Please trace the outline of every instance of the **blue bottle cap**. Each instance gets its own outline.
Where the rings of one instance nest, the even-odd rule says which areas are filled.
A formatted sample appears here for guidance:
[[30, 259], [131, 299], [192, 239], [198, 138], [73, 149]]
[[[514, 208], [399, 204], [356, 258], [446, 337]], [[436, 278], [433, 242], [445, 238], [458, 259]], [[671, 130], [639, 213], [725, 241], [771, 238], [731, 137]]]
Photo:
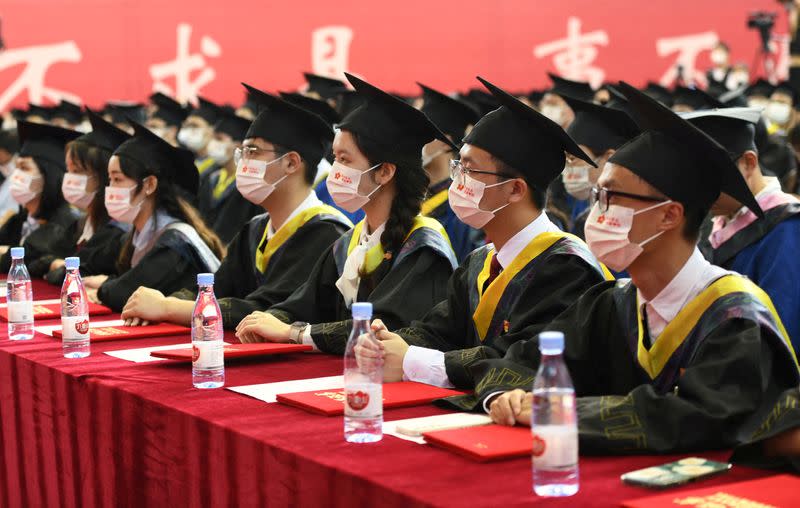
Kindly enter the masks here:
[[198, 285], [214, 285], [214, 273], [201, 273], [197, 275], [197, 281]]
[[542, 353], [551, 354], [558, 354], [563, 352], [564, 348], [564, 336], [563, 332], [551, 331], [539, 333], [539, 348]]
[[24, 256], [25, 252], [24, 247], [14, 247], [10, 249], [11, 258], [14, 259], [20, 259], [24, 258]]
[[367, 302], [360, 302], [358, 303], [353, 303], [352, 308], [352, 313], [353, 319], [364, 320], [371, 319], [372, 315], [373, 307], [371, 303]]
[[66, 269], [70, 270], [71, 269], [78, 269], [80, 265], [80, 258], [78, 257], [67, 257], [65, 260]]

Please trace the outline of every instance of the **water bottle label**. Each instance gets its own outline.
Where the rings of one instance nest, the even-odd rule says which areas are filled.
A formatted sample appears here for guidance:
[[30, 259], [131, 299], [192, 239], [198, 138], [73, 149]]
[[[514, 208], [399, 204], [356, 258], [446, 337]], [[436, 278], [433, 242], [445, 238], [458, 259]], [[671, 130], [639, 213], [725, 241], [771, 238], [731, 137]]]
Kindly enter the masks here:
[[19, 301], [17, 302], [8, 302], [8, 317], [10, 322], [15, 323], [25, 323], [33, 321], [33, 301]]
[[63, 341], [80, 341], [89, 340], [90, 336], [89, 331], [89, 320], [88, 316], [62, 316], [62, 337]]
[[382, 384], [367, 384], [365, 385], [352, 385], [345, 387], [345, 415], [352, 417], [379, 417], [383, 414]]
[[221, 340], [213, 340], [211, 341], [194, 341], [192, 346], [193, 348], [193, 367], [197, 369], [213, 369], [223, 367], [224, 363], [224, 342]]
[[572, 467], [578, 463], [578, 432], [576, 426], [572, 425], [536, 425], [533, 431], [533, 463], [534, 467], [549, 469]]

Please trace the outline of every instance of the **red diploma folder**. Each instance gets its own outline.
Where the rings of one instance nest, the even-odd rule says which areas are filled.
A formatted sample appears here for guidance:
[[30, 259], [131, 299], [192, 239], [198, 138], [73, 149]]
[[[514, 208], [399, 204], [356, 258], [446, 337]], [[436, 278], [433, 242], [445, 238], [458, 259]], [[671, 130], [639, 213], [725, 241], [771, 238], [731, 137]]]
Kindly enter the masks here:
[[526, 426], [519, 426], [511, 427], [499, 425], [487, 425], [475, 427], [438, 431], [423, 434], [427, 443], [447, 450], [479, 462], [485, 462], [522, 457], [530, 457], [532, 453], [532, 438], [531, 429]]
[[[396, 382], [383, 384], [383, 405], [384, 409], [423, 405], [431, 402], [436, 399], [457, 395], [463, 395], [464, 392], [457, 391], [414, 382]], [[345, 397], [343, 389], [333, 389], [329, 390], [320, 390], [282, 394], [276, 396], [278, 402], [300, 408], [310, 412], [327, 416], [344, 415], [344, 405]]]
[[[37, 305], [34, 301], [33, 310], [33, 315], [34, 319], [43, 320], [56, 319], [60, 319], [60, 304], [55, 304]], [[99, 304], [89, 303], [89, 315], [94, 316], [107, 315], [113, 312], [110, 308]], [[6, 307], [0, 309], [0, 320], [8, 322], [8, 308]]]
[[[179, 335], [191, 335], [191, 328], [183, 326], [166, 323], [144, 326], [105, 326], [95, 327], [90, 324], [90, 332], [91, 342], [95, 342], [125, 339], [150, 338], [155, 337]], [[58, 329], [53, 331], [54, 338], [62, 338], [62, 330]]]
[[792, 475], [785, 474], [754, 480], [732, 483], [692, 490], [684, 490], [640, 498], [623, 502], [623, 506], [629, 508], [660, 508], [686, 506], [767, 506], [786, 508], [796, 508], [800, 503], [800, 478]]
[[[252, 343], [248, 344], [232, 344], [224, 346], [224, 360], [235, 358], [265, 356], [290, 353], [304, 352], [313, 350], [312, 346], [299, 344], [265, 343]], [[161, 358], [183, 361], [192, 361], [193, 357], [193, 348], [184, 347], [175, 349], [152, 351], [150, 356]]]

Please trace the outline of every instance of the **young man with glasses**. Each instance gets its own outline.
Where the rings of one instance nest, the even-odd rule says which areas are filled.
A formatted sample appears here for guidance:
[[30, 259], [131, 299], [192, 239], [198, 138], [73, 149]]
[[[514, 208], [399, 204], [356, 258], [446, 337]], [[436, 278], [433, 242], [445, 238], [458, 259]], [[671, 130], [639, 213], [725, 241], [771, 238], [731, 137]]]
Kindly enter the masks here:
[[452, 183], [449, 192], [450, 207], [461, 220], [472, 227], [482, 229], [491, 243], [472, 252], [449, 279], [447, 299], [434, 307], [423, 319], [393, 333], [379, 320], [372, 322], [382, 346], [376, 348], [358, 347], [357, 354], [362, 362], [384, 361], [384, 380], [389, 381], [409, 380], [440, 386], [470, 387], [469, 369], [474, 362], [487, 357], [501, 357], [513, 343], [532, 336], [588, 289], [611, 277], [579, 238], [561, 231], [551, 223], [545, 212], [545, 192], [549, 183], [561, 173], [567, 152], [592, 164], [590, 159], [558, 125], [494, 85], [481, 80], [503, 106], [482, 118], [464, 139], [459, 161], [451, 162]]

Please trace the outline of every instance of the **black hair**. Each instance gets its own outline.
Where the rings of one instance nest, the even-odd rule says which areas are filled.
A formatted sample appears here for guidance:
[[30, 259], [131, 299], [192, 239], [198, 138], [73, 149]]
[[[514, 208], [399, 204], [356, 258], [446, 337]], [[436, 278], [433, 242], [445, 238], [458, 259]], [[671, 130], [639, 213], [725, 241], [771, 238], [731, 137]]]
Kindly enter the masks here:
[[710, 211], [710, 206], [703, 206], [689, 205], [685, 203], [681, 203], [684, 208], [684, 213], [685, 221], [682, 232], [683, 237], [690, 242], [697, 242], [699, 237], [700, 231], [703, 224]]
[[308, 159], [299, 152], [274, 143], [272, 143], [275, 151], [276, 158], [293, 151], [300, 157], [304, 172], [304, 179], [308, 185], [313, 185], [315, 181], [317, 172], [317, 165], [311, 164], [309, 163]]
[[43, 186], [39, 208], [33, 215], [34, 218], [48, 220], [52, 218], [56, 211], [66, 204], [62, 192], [62, 184], [64, 171], [64, 167], [57, 164], [47, 159], [41, 158], [37, 156], [31, 156], [40, 171], [43, 181]]
[[19, 139], [18, 135], [16, 131], [8, 130], [0, 130], [0, 148], [12, 154], [18, 153], [20, 148]]
[[95, 232], [110, 221], [104, 202], [104, 189], [109, 183], [107, 170], [109, 160], [112, 154], [110, 150], [87, 143], [78, 139], [67, 144], [67, 157], [97, 179], [98, 187], [94, 197], [88, 207], [87, 215]]
[[525, 181], [528, 186], [531, 200], [533, 203], [539, 210], [544, 211], [547, 203], [547, 189], [539, 189], [525, 174], [496, 157], [490, 154], [490, 156], [496, 167], [497, 172], [502, 173], [508, 173], [517, 175]]

